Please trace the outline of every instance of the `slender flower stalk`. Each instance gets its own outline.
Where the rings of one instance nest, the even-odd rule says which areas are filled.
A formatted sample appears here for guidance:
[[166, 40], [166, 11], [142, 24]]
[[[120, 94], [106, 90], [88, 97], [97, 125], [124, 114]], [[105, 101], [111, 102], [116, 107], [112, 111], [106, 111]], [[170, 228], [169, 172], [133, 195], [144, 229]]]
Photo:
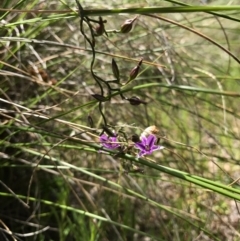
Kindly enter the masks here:
[[135, 147], [140, 150], [140, 151], [137, 156], [138, 158], [143, 156], [146, 155], [152, 154], [153, 151], [160, 150], [164, 148], [164, 147], [159, 145], [155, 145], [157, 139], [155, 135], [152, 134], [146, 137], [142, 137], [141, 141], [135, 143]]

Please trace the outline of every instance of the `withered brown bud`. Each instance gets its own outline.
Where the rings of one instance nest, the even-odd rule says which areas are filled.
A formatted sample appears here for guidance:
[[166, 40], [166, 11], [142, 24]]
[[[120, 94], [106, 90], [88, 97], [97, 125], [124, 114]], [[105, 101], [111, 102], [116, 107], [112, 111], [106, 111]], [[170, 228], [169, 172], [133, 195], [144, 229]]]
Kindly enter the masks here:
[[49, 84], [54, 85], [58, 84], [57, 83], [57, 80], [55, 78], [51, 78], [49, 81]]
[[134, 80], [138, 75], [141, 64], [142, 64], [143, 58], [139, 61], [138, 65], [133, 68], [130, 73], [129, 81]]
[[95, 36], [99, 36], [103, 35], [105, 31], [104, 26], [105, 25], [101, 25], [99, 24], [95, 29]]
[[108, 100], [107, 98], [99, 94], [92, 94], [93, 97], [100, 102], [104, 102]]
[[112, 71], [114, 76], [118, 81], [120, 77], [120, 75], [119, 70], [116, 62], [113, 58], [112, 61]]
[[102, 19], [103, 18], [99, 17], [99, 23], [95, 29], [95, 34], [96, 36], [100, 36], [104, 34], [105, 32], [105, 28], [104, 23], [108, 22], [107, 21]]
[[133, 24], [137, 18], [136, 16], [135, 18], [126, 20], [121, 26], [120, 32], [123, 33], [129, 33], [132, 29], [133, 28]]
[[130, 98], [125, 99], [128, 100], [131, 105], [134, 105], [147, 104], [147, 102], [143, 101], [139, 98], [135, 96], [134, 96]]
[[133, 134], [131, 140], [135, 143], [140, 142], [141, 141], [139, 135], [135, 134]]

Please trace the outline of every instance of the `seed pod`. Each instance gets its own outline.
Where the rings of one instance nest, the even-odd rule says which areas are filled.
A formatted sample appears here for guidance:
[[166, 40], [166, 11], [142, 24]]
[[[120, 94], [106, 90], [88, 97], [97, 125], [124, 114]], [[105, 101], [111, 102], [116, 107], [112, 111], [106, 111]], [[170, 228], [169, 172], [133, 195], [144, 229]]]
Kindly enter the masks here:
[[128, 100], [131, 105], [134, 105], [147, 104], [147, 102], [143, 101], [139, 98], [135, 96], [134, 96], [130, 98], [125, 99]]
[[121, 26], [120, 32], [123, 33], [129, 33], [132, 29], [133, 28], [133, 24], [137, 18], [136, 16], [135, 18], [126, 20]]
[[114, 76], [118, 81], [120, 77], [120, 76], [118, 67], [116, 62], [113, 58], [112, 61], [112, 71]]

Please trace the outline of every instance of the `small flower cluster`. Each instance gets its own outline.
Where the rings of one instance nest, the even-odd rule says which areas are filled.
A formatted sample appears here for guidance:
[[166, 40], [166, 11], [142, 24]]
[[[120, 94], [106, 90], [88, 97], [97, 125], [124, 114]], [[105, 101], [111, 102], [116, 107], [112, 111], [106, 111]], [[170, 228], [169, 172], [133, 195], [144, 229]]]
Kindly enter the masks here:
[[[160, 145], [156, 145], [157, 138], [154, 134], [150, 134], [147, 136], [143, 136], [134, 143], [135, 148], [139, 149], [139, 152], [137, 156], [138, 158], [143, 156], [152, 154], [154, 151], [163, 149], [164, 147]], [[122, 146], [118, 143], [117, 136], [107, 136], [106, 134], [102, 134], [100, 137], [100, 143], [101, 143], [103, 147], [110, 149], [117, 149], [121, 147]]]

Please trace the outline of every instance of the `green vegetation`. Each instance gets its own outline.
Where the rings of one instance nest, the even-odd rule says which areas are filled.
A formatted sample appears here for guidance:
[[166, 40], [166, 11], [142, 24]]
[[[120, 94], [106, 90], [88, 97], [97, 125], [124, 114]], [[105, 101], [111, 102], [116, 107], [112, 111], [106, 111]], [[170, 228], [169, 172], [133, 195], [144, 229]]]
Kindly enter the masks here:
[[[0, 122], [0, 240], [35, 240], [132, 241], [157, 240], [164, 241], [221, 240], [240, 241], [239, 223], [240, 217], [240, 183], [239, 179], [240, 150], [240, 120], [239, 103], [240, 91], [239, 26], [240, 18], [238, 1], [186, 1], [165, 1], [141, 0], [109, 1], [56, 1], [4, 0], [0, 6]], [[154, 125], [158, 128], [152, 133], [158, 137], [158, 143], [143, 147], [145, 155], [139, 158], [135, 143], [143, 143], [143, 133], [146, 128]], [[155, 150], [159, 144], [165, 148], [160, 150]], [[108, 137], [113, 143], [104, 143]], [[107, 135], [100, 139], [103, 133]]]

